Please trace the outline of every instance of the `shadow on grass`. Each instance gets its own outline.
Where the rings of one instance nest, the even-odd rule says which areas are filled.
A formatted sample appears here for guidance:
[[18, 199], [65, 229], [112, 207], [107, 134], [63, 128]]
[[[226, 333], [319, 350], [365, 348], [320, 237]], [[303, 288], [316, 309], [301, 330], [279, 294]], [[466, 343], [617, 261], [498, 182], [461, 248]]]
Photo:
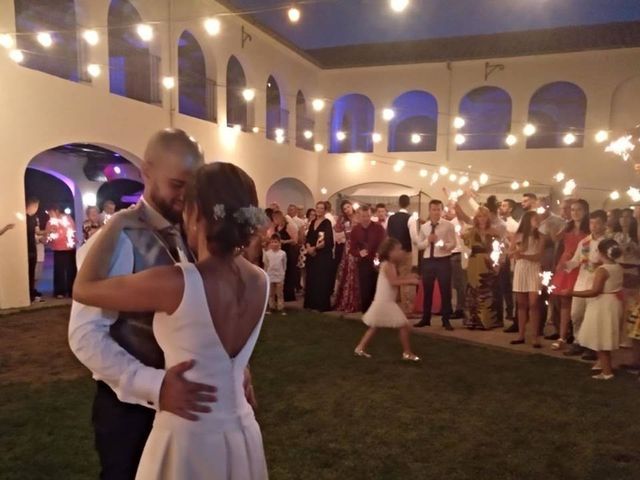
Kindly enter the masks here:
[[[381, 332], [372, 345], [373, 360], [354, 358], [351, 351], [365, 328], [357, 323], [313, 314], [294, 313], [287, 317], [268, 318], [251, 365], [260, 402], [259, 412], [272, 479], [481, 479], [563, 479], [640, 479], [640, 425], [635, 416], [638, 409], [639, 388], [636, 381], [622, 375], [613, 382], [599, 383], [591, 380], [588, 365], [536, 355], [525, 355], [421, 336], [413, 338], [416, 353], [424, 358], [422, 365], [401, 364], [396, 332]], [[0, 385], [0, 479], [96, 478], [98, 474], [89, 417], [94, 385], [88, 379], [39, 385]]]

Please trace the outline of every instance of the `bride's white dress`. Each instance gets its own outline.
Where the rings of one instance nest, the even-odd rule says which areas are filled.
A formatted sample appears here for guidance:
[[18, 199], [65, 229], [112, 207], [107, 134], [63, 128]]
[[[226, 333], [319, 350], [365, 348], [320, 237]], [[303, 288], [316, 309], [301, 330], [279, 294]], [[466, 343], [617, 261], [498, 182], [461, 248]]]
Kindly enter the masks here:
[[155, 336], [164, 353], [166, 365], [170, 366], [192, 359], [196, 361], [194, 368], [185, 375], [189, 380], [217, 386], [217, 403], [213, 404], [212, 413], [199, 414], [200, 420], [192, 423], [168, 412], [158, 412], [141, 459], [136, 480], [162, 479], [167, 480], [262, 480], [268, 477], [260, 429], [253, 412], [245, 397], [243, 386], [244, 371], [256, 343], [264, 317], [264, 313], [245, 345], [237, 356], [230, 358], [218, 336], [211, 318], [201, 275], [194, 264], [181, 264], [185, 280], [184, 294], [181, 304], [172, 315], [156, 314], [153, 325]]

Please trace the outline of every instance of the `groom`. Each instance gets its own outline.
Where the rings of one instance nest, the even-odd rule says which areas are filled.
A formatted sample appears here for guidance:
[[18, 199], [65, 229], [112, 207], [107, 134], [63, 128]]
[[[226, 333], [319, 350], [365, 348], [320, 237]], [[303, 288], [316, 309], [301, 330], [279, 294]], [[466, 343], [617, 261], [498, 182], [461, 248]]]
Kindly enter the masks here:
[[[196, 422], [198, 412], [210, 412], [210, 403], [215, 402], [215, 387], [191, 382], [184, 378], [184, 373], [193, 368], [194, 362], [188, 361], [165, 369], [163, 353], [155, 340], [152, 329], [153, 312], [138, 314], [123, 312], [110, 312], [73, 302], [69, 328], [69, 341], [73, 353], [92, 372], [97, 384], [92, 417], [95, 434], [95, 443], [101, 465], [100, 478], [104, 480], [133, 480], [157, 410], [166, 411]], [[114, 252], [92, 252], [87, 244], [77, 254], [80, 263], [87, 254], [111, 256], [110, 276], [114, 276], [138, 272], [155, 266], [170, 265], [179, 262], [194, 261], [181, 227], [185, 188], [194, 171], [204, 162], [201, 147], [182, 130], [168, 129], [156, 133], [148, 143], [143, 159], [142, 170], [145, 184], [143, 196], [135, 208], [122, 214], [130, 216], [140, 226], [123, 232]], [[252, 392], [249, 384], [247, 391], [250, 397]]]

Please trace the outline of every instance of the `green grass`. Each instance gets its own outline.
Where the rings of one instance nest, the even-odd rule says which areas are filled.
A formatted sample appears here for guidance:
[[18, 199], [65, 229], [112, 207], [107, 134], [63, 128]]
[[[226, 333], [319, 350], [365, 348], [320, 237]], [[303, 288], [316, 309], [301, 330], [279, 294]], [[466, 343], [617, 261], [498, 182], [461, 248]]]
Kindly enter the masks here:
[[[621, 374], [615, 381], [602, 383], [591, 380], [588, 365], [537, 355], [526, 355], [445, 340], [414, 336], [415, 351], [425, 360], [420, 366], [400, 363], [400, 351], [395, 332], [382, 332], [371, 347], [372, 360], [353, 358], [351, 351], [365, 327], [354, 322], [317, 315], [295, 314], [268, 319], [252, 363], [260, 404], [259, 415], [272, 479], [506, 479], [619, 480], [640, 478], [639, 383]], [[0, 385], [0, 479], [96, 478], [97, 468], [90, 425], [90, 407], [93, 385], [88, 379], [39, 385]]]

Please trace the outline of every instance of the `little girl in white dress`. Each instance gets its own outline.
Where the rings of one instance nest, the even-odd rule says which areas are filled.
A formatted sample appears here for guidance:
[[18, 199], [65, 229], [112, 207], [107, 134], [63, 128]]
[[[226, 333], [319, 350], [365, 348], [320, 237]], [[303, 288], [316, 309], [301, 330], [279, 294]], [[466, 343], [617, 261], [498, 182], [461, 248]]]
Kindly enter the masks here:
[[375, 334], [378, 328], [399, 328], [400, 341], [403, 348], [402, 360], [417, 362], [421, 359], [412, 352], [409, 339], [411, 326], [406, 316], [396, 301], [398, 294], [398, 287], [404, 285], [418, 285], [418, 277], [414, 275], [403, 277], [398, 276], [398, 267], [403, 258], [403, 252], [400, 242], [393, 238], [387, 238], [382, 243], [379, 250], [380, 270], [374, 299], [370, 307], [363, 316], [363, 322], [369, 327], [354, 351], [355, 356], [368, 358], [372, 356], [365, 351], [367, 346]]
[[578, 334], [577, 340], [580, 345], [597, 352], [598, 361], [593, 370], [602, 370], [599, 374], [592, 376], [597, 380], [609, 380], [614, 378], [611, 361], [611, 351], [619, 348], [620, 336], [620, 322], [623, 312], [623, 304], [621, 296], [623, 285], [623, 268], [615, 261], [622, 255], [622, 251], [618, 243], [612, 239], [605, 239], [597, 246], [603, 264], [596, 269], [592, 287], [588, 290], [571, 292], [574, 297], [588, 298], [583, 322]]

